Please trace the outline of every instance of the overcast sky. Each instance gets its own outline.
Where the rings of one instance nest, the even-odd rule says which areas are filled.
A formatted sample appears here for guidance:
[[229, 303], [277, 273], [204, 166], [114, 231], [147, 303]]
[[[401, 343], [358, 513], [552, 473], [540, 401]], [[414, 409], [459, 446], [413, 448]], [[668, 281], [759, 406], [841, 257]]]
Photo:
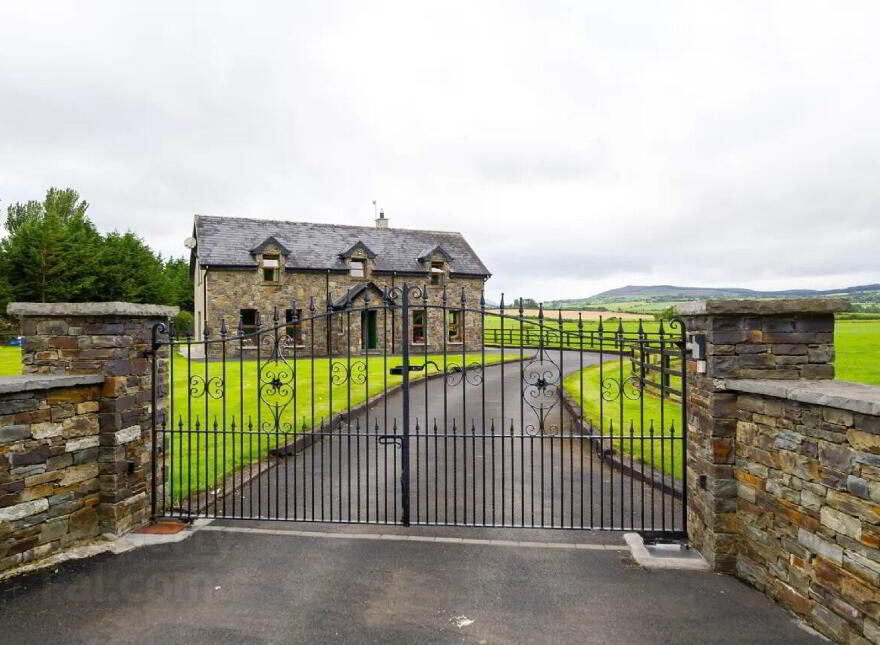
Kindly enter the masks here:
[[48, 186], [74, 187], [92, 204], [89, 213], [101, 230], [132, 229], [165, 254], [182, 255], [194, 213], [372, 225], [374, 198], [384, 208], [392, 226], [462, 231], [493, 273], [489, 296], [580, 297], [629, 283], [768, 288], [830, 288], [880, 280], [880, 2], [781, 2], [547, 2], [215, 2], [0, 2], [0, 8], [0, 206], [42, 196]]

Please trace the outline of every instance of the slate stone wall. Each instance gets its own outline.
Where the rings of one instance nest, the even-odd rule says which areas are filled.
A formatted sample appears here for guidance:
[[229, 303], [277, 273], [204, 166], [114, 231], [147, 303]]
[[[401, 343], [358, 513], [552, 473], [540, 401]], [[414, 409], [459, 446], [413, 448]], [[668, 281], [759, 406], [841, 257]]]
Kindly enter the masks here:
[[98, 400], [104, 379], [100, 376], [35, 378], [21, 377], [0, 379], [0, 521], [0, 573], [13, 567], [47, 557], [61, 550], [96, 537], [101, 533], [98, 508], [101, 502], [101, 453]]
[[[29, 381], [75, 375], [93, 375], [101, 385], [90, 389], [66, 390], [48, 394], [45, 403], [62, 424], [61, 439], [89, 436], [88, 449], [97, 448], [97, 460], [88, 466], [93, 470], [97, 486], [93, 509], [96, 513], [97, 533], [104, 535], [120, 535], [147, 523], [151, 514], [152, 438], [152, 331], [155, 324], [167, 322], [178, 308], [124, 303], [11, 303], [7, 313], [19, 317], [23, 339], [22, 352], [23, 376], [18, 379]], [[164, 411], [162, 395], [167, 358], [167, 347], [160, 350], [156, 367], [158, 379], [156, 416], [160, 425]], [[33, 444], [38, 453], [68, 459], [55, 453], [70, 446]], [[38, 441], [32, 431], [23, 441]]]
[[735, 441], [737, 421], [736, 394], [726, 389], [721, 380], [730, 378], [795, 379], [833, 379], [833, 312], [848, 308], [848, 302], [834, 299], [793, 299], [788, 300], [731, 301], [725, 300], [688, 303], [678, 308], [685, 321], [688, 333], [704, 340], [705, 355], [688, 362], [688, 462], [687, 475], [690, 494], [688, 510], [688, 530], [690, 539], [717, 571], [734, 572], [736, 568], [737, 540], [735, 459]]
[[[806, 620], [811, 626], [838, 643], [880, 643], [880, 417], [831, 406], [806, 403], [773, 396], [743, 393], [737, 395], [736, 457], [737, 575]], [[839, 382], [835, 388], [812, 389], [818, 398], [842, 394]], [[866, 397], [850, 398], [851, 406], [868, 410]], [[729, 385], [759, 391], [760, 382]], [[880, 388], [874, 388], [873, 401], [880, 409]]]

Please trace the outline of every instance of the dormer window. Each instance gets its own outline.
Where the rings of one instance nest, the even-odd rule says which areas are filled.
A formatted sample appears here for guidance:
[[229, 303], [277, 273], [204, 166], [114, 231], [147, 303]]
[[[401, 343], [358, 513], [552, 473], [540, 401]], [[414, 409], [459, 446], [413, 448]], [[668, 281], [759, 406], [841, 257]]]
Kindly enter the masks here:
[[432, 285], [439, 285], [443, 284], [444, 274], [445, 276], [444, 262], [440, 261], [431, 262], [430, 275], [430, 281]]
[[366, 265], [366, 261], [362, 259], [351, 259], [350, 264], [350, 276], [355, 277], [361, 278], [365, 277]]
[[280, 279], [280, 255], [262, 255], [262, 263], [263, 281], [267, 283], [278, 283]]

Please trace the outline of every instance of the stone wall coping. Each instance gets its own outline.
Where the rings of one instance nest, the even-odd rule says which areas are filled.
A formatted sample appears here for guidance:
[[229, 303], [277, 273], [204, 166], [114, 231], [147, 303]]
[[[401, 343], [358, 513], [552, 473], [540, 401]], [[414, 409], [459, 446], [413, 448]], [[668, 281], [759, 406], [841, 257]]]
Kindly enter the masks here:
[[744, 379], [722, 379], [719, 384], [724, 389], [734, 391], [786, 399], [799, 402], [847, 410], [867, 415], [880, 416], [880, 386], [833, 380], [804, 380]]
[[143, 304], [124, 302], [93, 302], [71, 303], [50, 303], [16, 302], [8, 304], [7, 315], [26, 316], [56, 316], [60, 317], [75, 316], [84, 316], [157, 317], [166, 318], [176, 315], [180, 307], [150, 304]]
[[729, 299], [715, 299], [687, 302], [675, 305], [674, 309], [677, 314], [685, 316], [714, 315], [774, 315], [797, 314], [822, 314], [833, 313], [850, 310], [851, 304], [847, 298], [785, 298], [779, 299], [737, 300]]
[[49, 389], [63, 387], [68, 387], [80, 385], [91, 385], [104, 383], [105, 378], [102, 374], [95, 374], [72, 375], [64, 374], [52, 375], [40, 374], [28, 374], [24, 375], [0, 377], [0, 394]]

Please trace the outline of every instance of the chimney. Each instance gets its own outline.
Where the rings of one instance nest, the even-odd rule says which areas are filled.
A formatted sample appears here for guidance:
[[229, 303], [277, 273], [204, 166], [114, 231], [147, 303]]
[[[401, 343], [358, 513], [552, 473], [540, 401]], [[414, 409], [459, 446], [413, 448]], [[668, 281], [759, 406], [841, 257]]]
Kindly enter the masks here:
[[386, 219], [384, 213], [384, 209], [380, 209], [378, 218], [375, 221], [377, 228], [382, 229], [388, 229], [388, 219]]

